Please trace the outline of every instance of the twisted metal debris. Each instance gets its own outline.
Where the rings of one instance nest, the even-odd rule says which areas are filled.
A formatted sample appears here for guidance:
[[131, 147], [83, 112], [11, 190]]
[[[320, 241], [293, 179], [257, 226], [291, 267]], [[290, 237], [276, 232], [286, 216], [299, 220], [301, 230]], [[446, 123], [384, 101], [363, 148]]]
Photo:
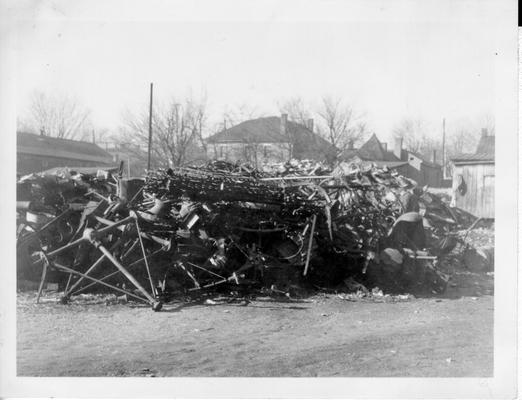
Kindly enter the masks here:
[[436, 263], [456, 245], [454, 232], [459, 226], [459, 216], [436, 196], [425, 193], [420, 199], [421, 213], [405, 213], [399, 197], [415, 183], [392, 171], [373, 167], [364, 170], [356, 166], [330, 169], [321, 164], [308, 161], [292, 162], [269, 166], [260, 171], [244, 165], [212, 161], [207, 166], [150, 171], [145, 179], [127, 179], [108, 173], [94, 175], [65, 173], [60, 176], [33, 175], [19, 181], [18, 277], [40, 275], [40, 293], [47, 278], [59, 282], [64, 292], [63, 303], [80, 292], [103, 287], [150, 304], [157, 311], [170, 296], [178, 293], [235, 288], [250, 291], [265, 289], [286, 293], [294, 286], [313, 288], [338, 285], [348, 277], [361, 281], [370, 280], [399, 291], [420, 288], [443, 292], [447, 280], [436, 268]]

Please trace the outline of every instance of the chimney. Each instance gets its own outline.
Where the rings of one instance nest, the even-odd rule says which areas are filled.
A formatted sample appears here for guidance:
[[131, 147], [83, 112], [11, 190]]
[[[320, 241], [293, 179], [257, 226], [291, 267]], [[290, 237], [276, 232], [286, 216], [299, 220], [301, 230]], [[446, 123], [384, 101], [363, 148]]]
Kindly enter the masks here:
[[40, 136], [45, 136], [45, 128], [42, 126], [40, 129]]
[[401, 137], [395, 137], [394, 140], [394, 148], [393, 152], [396, 157], [400, 160], [401, 160], [402, 150], [403, 138]]
[[309, 119], [308, 120], [308, 129], [313, 132], [314, 130], [314, 120], [315, 119], [311, 118]]
[[385, 153], [386, 151], [387, 153], [388, 149], [387, 143], [381, 143], [381, 144]]
[[280, 123], [280, 134], [285, 137], [287, 136], [287, 130], [288, 114], [281, 114]]
[[484, 137], [488, 136], [488, 132], [487, 128], [482, 128], [481, 131], [481, 136]]
[[353, 150], [354, 148], [354, 141], [350, 139], [348, 143], [348, 148], [349, 150]]
[[92, 143], [95, 144], [96, 144], [95, 137], [95, 132], [93, 129], [92, 134]]
[[437, 152], [435, 148], [433, 151], [432, 157], [432, 161], [435, 165], [436, 164], [436, 160], [437, 160], [436, 156], [436, 152]]

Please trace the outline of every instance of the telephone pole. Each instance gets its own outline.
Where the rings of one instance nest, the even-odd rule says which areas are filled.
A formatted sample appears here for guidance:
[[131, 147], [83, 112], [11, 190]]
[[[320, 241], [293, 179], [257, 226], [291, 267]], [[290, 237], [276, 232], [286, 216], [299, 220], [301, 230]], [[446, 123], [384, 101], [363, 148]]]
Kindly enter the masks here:
[[150, 83], [150, 97], [149, 118], [149, 132], [148, 149], [148, 153], [147, 170], [150, 171], [151, 167], [151, 160], [152, 138], [152, 123], [153, 91], [153, 83]]
[[445, 125], [445, 118], [443, 118], [442, 125], [442, 157], [443, 175], [443, 179], [446, 179], [446, 173], [447, 175], [446, 169], [446, 165], [445, 146], [445, 140], [446, 136]]

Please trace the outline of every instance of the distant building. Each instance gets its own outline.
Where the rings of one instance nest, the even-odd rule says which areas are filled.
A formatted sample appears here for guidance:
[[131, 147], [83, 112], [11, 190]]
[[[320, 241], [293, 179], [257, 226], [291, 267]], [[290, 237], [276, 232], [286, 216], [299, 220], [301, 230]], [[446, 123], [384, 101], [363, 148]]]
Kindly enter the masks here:
[[264, 163], [283, 162], [292, 158], [301, 159], [311, 159], [320, 161], [332, 158], [335, 154], [335, 147], [313, 132], [313, 119], [309, 120], [307, 126], [288, 120], [287, 114], [282, 114], [281, 117], [266, 117], [248, 120], [215, 134], [207, 139], [207, 158], [234, 161], [246, 161], [260, 168]]
[[495, 168], [495, 136], [489, 135], [487, 130], [483, 129], [479, 143], [474, 154], [465, 154], [453, 157], [451, 161], [453, 164], [453, 182], [454, 200], [455, 206], [463, 209], [478, 217], [487, 218], [494, 218]]
[[381, 143], [374, 133], [359, 149], [355, 149], [352, 145], [342, 153], [340, 157], [343, 161], [350, 162], [355, 162], [363, 164], [375, 164], [381, 167], [387, 166], [390, 169], [395, 169], [402, 175], [414, 180], [421, 186], [427, 185], [431, 187], [440, 187], [442, 184], [442, 166], [436, 162], [436, 152], [433, 153], [433, 161], [429, 161], [424, 157], [416, 153], [403, 148], [403, 138], [395, 138], [393, 150], [388, 150], [387, 143]]
[[57, 167], [94, 167], [113, 166], [113, 161], [112, 156], [97, 145], [89, 142], [66, 139], [61, 139], [48, 136], [22, 132], [17, 132], [17, 174], [23, 175], [35, 172], [40, 172]]

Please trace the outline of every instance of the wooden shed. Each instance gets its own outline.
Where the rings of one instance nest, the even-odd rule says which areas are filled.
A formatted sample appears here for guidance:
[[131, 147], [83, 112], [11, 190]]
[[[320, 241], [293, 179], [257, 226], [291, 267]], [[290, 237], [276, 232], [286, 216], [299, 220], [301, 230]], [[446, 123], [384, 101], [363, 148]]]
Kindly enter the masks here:
[[493, 219], [495, 215], [494, 197], [495, 195], [495, 153], [494, 136], [489, 136], [484, 131], [476, 151], [474, 154], [464, 155], [457, 156], [451, 159], [453, 166], [453, 184], [454, 200], [455, 206], [469, 212], [478, 217]]

